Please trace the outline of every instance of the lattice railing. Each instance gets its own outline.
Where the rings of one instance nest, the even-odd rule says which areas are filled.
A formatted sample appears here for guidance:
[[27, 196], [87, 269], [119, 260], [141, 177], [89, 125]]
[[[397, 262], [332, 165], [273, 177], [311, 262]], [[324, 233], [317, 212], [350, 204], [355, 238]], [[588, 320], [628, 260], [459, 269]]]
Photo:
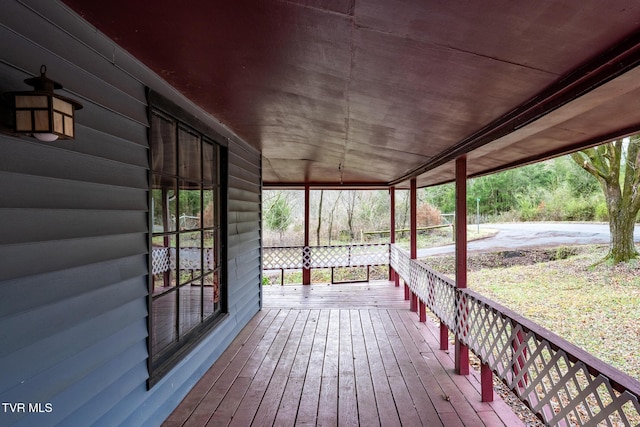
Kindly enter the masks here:
[[263, 266], [263, 270], [278, 269], [302, 269], [304, 264], [304, 258], [308, 258], [308, 253], [303, 246], [297, 246], [293, 247], [263, 247], [263, 258], [262, 262]]
[[404, 279], [406, 278], [405, 282], [409, 283], [409, 279], [411, 271], [411, 260], [409, 254], [396, 246], [392, 244], [392, 247], [395, 252], [395, 262], [393, 263], [393, 267], [400, 277]]
[[358, 245], [311, 246], [279, 247], [263, 247], [263, 270], [315, 268], [360, 267], [387, 265], [389, 261], [389, 244], [364, 244]]
[[[180, 270], [189, 270], [196, 271], [200, 270], [201, 264], [201, 251], [204, 252], [205, 269], [210, 270], [214, 268], [214, 253], [212, 248], [206, 248], [201, 250], [200, 248], [183, 248], [180, 249]], [[159, 274], [167, 271], [176, 269], [176, 256], [177, 250], [173, 247], [154, 247], [152, 250], [152, 274]]]
[[411, 263], [411, 279], [414, 283], [413, 288], [415, 289], [414, 293], [423, 301], [428, 309], [433, 313], [450, 329], [454, 329], [456, 322], [455, 297], [456, 299], [455, 283], [450, 279], [445, 276], [438, 273], [419, 261], [414, 260]]
[[408, 258], [407, 253], [392, 245], [391, 252], [391, 266], [425, 305], [444, 323], [456, 333], [457, 338], [465, 345], [505, 383], [526, 404], [548, 425], [585, 426], [640, 426], [640, 382], [601, 361], [538, 325], [520, 316], [506, 308], [468, 289], [457, 289], [452, 280], [440, 275], [421, 262], [411, 259], [411, 269], [408, 274], [402, 260]]

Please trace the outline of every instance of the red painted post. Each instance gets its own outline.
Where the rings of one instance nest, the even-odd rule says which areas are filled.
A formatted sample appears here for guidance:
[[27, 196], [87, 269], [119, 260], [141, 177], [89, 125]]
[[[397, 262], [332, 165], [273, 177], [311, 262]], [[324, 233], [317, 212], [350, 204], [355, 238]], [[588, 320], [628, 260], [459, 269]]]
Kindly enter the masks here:
[[494, 400], [493, 387], [493, 373], [487, 364], [482, 363], [481, 366], [481, 402], [491, 402]]
[[447, 351], [449, 348], [449, 331], [446, 325], [442, 322], [440, 322], [440, 350]]
[[404, 300], [406, 300], [406, 301], [410, 300], [410, 292], [411, 294], [409, 287], [405, 281], [404, 286]]
[[[309, 185], [305, 185], [304, 194], [304, 246], [307, 247], [309, 246], [309, 239], [310, 205], [310, 189]], [[311, 285], [311, 268], [303, 268], [303, 285]]]
[[[417, 257], [417, 205], [416, 207], [417, 199], [417, 182], [415, 177], [410, 180], [410, 195], [409, 199], [410, 205], [410, 258], [414, 261]], [[410, 311], [417, 312], [417, 303], [418, 299], [417, 295], [412, 292], [410, 294], [411, 298], [410, 307]]]
[[410, 249], [410, 259], [417, 259], [417, 182], [415, 177], [410, 180]]
[[[390, 244], [395, 244], [395, 230], [396, 226], [395, 221], [395, 186], [391, 186], [389, 189], [390, 201]], [[389, 280], [394, 282], [395, 286], [399, 286], [399, 282], [396, 271], [389, 265]]]
[[[455, 248], [456, 250], [456, 287], [463, 289], [467, 287], [467, 228], [466, 179], [467, 179], [466, 156], [457, 157], [455, 165], [456, 181], [455, 180], [456, 196], [455, 228], [456, 236]], [[456, 336], [455, 357], [455, 364], [456, 372], [461, 375], [465, 375], [469, 374], [469, 350]]]
[[423, 301], [419, 301], [419, 321], [424, 323], [425, 321], [426, 323], [426, 305]]

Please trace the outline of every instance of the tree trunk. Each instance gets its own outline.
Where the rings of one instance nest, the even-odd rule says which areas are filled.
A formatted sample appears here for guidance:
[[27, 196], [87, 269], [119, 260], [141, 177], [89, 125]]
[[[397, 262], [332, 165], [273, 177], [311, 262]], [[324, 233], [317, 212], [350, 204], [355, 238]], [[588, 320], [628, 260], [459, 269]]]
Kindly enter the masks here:
[[355, 235], [353, 228], [353, 219], [355, 210], [356, 192], [351, 189], [347, 196], [347, 222], [349, 233], [350, 243], [353, 242]]
[[626, 262], [637, 257], [638, 253], [635, 248], [634, 239], [634, 234], [635, 220], [638, 214], [638, 210], [629, 205], [629, 201], [624, 199], [619, 184], [603, 181], [602, 184], [606, 199], [609, 216], [610, 238], [611, 240], [609, 252], [604, 260], [616, 264], [622, 262]]
[[636, 257], [638, 254], [635, 248], [634, 239], [635, 215], [631, 216], [629, 211], [622, 211], [610, 218], [611, 246], [607, 258], [614, 263], [625, 262]]
[[332, 235], [334, 216], [335, 211], [338, 205], [338, 203], [342, 195], [342, 190], [339, 190], [330, 213], [328, 228], [328, 245], [332, 245]]
[[635, 219], [637, 215], [637, 210], [632, 209], [624, 203], [619, 187], [605, 184], [604, 189], [610, 218], [609, 223], [611, 239], [610, 251], [605, 259], [613, 263], [626, 262], [634, 258], [638, 255], [634, 243], [634, 235]]
[[322, 220], [323, 195], [324, 191], [325, 190], [320, 190], [320, 196], [318, 212], [318, 225], [316, 231], [316, 245], [320, 247], [320, 239]]

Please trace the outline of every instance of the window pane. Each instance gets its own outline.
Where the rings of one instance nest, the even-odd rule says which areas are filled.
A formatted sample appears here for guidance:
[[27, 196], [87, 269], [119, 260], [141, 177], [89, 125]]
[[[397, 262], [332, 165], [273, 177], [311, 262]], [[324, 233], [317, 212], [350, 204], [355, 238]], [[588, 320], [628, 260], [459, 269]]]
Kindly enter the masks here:
[[215, 193], [206, 183], [203, 192], [203, 203], [204, 209], [202, 215], [202, 228], [211, 228], [219, 224], [215, 220], [216, 216], [216, 206]]
[[152, 280], [153, 288], [152, 292], [155, 294], [167, 291], [169, 289], [176, 286], [176, 276], [175, 272], [176, 260], [176, 235], [168, 235], [166, 236], [154, 236], [152, 239]]
[[180, 284], [187, 283], [201, 276], [202, 275], [201, 268], [202, 246], [201, 231], [196, 232], [180, 233], [180, 251], [179, 255], [180, 259]]
[[180, 165], [178, 173], [180, 177], [196, 181], [201, 181], [202, 177], [201, 170], [201, 150], [200, 139], [198, 136], [188, 132], [182, 128], [179, 129], [179, 157]]
[[152, 117], [150, 142], [152, 158], [151, 167], [153, 171], [159, 172], [172, 175], [176, 175], [176, 144], [175, 123], [164, 118], [154, 113]]
[[181, 181], [180, 186], [179, 215], [179, 226], [180, 230], [186, 230], [197, 229], [201, 227], [200, 223], [201, 213], [201, 188], [199, 183], [196, 183]]
[[176, 226], [175, 220], [177, 215], [176, 208], [177, 204], [176, 189], [177, 185], [175, 179], [168, 178], [157, 175], [152, 175], [152, 191], [151, 189], [152, 205], [151, 213], [152, 215], [153, 233], [158, 233], [174, 231]]
[[218, 146], [204, 141], [203, 144], [203, 180], [210, 183], [217, 184], [217, 171], [219, 170], [218, 163]]
[[152, 303], [152, 323], [153, 327], [152, 334], [152, 353], [155, 359], [160, 351], [176, 341], [176, 292], [171, 292], [154, 299]]
[[180, 304], [179, 327], [180, 335], [183, 335], [201, 322], [202, 319], [201, 312], [202, 286], [198, 283], [196, 284], [192, 284], [181, 287], [179, 291], [180, 295]]
[[[226, 154], [218, 144], [164, 111], [152, 110], [149, 137], [151, 161], [149, 217], [151, 227], [150, 270], [150, 289], [152, 301], [150, 308], [150, 330], [149, 349], [152, 362], [151, 379], [156, 378], [183, 356], [173, 357], [196, 338], [195, 333], [204, 333], [215, 324], [214, 320], [221, 312], [224, 301], [221, 295], [221, 232], [220, 191], [221, 156]], [[202, 332], [198, 327], [203, 326]]]
[[214, 247], [215, 241], [215, 231], [211, 230], [212, 231], [204, 231], [203, 233], [204, 237], [203, 241], [204, 253], [204, 259], [205, 263], [204, 268], [204, 274], [210, 272], [216, 268], [218, 263]]
[[214, 272], [204, 277], [203, 297], [204, 301], [204, 318], [208, 317], [220, 311], [220, 283], [218, 279], [219, 275], [218, 271]]

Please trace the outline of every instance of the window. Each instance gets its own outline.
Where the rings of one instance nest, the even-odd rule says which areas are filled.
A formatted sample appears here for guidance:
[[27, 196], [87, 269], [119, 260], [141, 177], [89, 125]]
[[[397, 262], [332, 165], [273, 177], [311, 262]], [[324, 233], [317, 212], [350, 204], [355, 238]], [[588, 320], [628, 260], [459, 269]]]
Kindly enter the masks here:
[[150, 210], [151, 224], [149, 328], [150, 385], [177, 362], [216, 322], [226, 310], [225, 298], [223, 249], [225, 245], [223, 227], [224, 193], [221, 189], [226, 151], [209, 136], [188, 123], [154, 106], [150, 114]]

